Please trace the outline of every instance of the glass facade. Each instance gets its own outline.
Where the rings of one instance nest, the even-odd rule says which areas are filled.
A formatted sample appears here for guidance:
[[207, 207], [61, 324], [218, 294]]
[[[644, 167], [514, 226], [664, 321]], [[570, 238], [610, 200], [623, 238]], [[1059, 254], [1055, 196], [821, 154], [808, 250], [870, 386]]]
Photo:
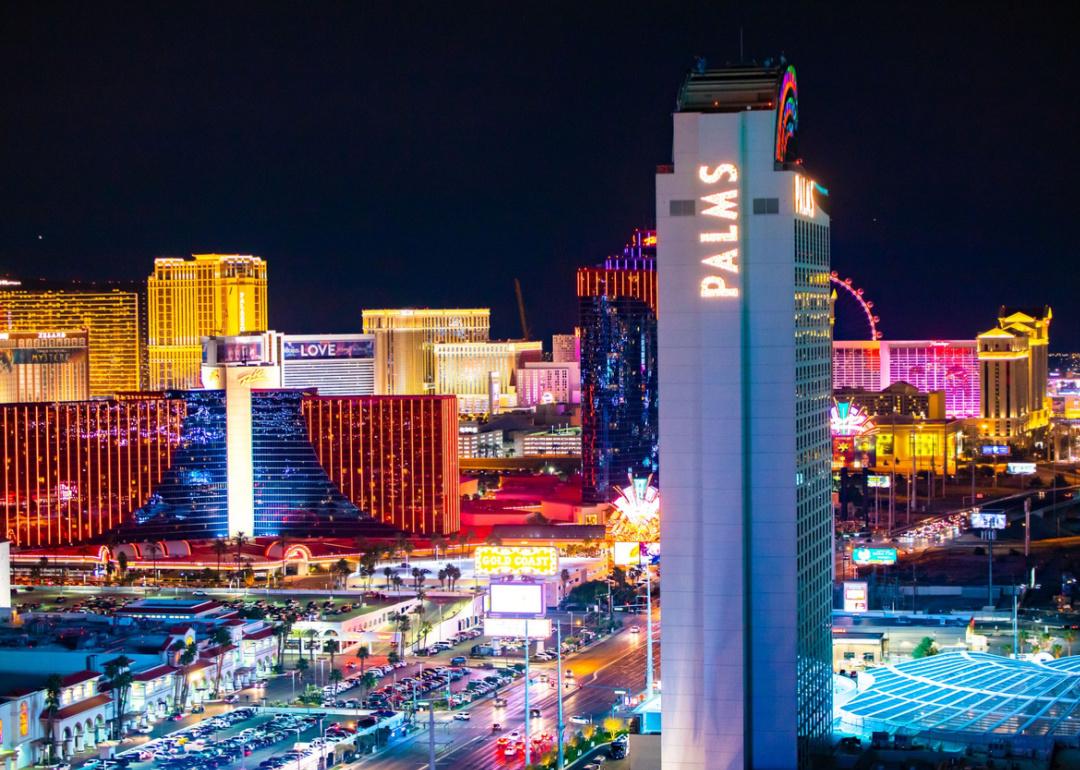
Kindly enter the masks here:
[[796, 470], [797, 584], [797, 669], [799, 762], [807, 764], [810, 750], [827, 748], [831, 733], [832, 709], [831, 567], [833, 532], [831, 493], [831, 442], [827, 417], [832, 401], [831, 395], [830, 252], [829, 227], [797, 219], [794, 223], [795, 261]]
[[4, 537], [19, 546], [65, 545], [99, 538], [112, 529], [132, 523], [132, 513], [142, 505], [165, 476], [180, 445], [181, 424], [185, 414], [185, 402], [156, 396], [120, 400], [8, 405], [0, 406], [0, 468], [2, 472]]
[[140, 526], [140, 537], [212, 538], [229, 536], [227, 481], [225, 392], [221, 390], [179, 391], [173, 394], [186, 408], [180, 441], [173, 458], [173, 463], [146, 503], [136, 512], [135, 520]]
[[655, 233], [638, 230], [621, 257], [609, 258], [602, 266], [579, 269], [577, 277], [580, 317], [583, 499], [587, 502], [609, 502], [614, 494], [613, 488], [625, 486], [628, 473], [638, 476], [658, 473], [657, 329], [656, 300]]
[[366, 516], [332, 483], [320, 463], [308, 438], [306, 424], [301, 411], [303, 392], [283, 390], [252, 393], [252, 437], [254, 484], [255, 535], [275, 535], [283, 531], [306, 533], [317, 531], [328, 535], [336, 526], [353, 524]]

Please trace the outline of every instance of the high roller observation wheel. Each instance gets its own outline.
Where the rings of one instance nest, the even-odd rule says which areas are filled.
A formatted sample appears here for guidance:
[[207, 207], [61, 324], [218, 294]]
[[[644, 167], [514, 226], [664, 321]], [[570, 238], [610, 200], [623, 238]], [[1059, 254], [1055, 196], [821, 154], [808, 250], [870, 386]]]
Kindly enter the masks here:
[[874, 303], [864, 297], [863, 289], [855, 287], [851, 278], [841, 279], [837, 271], [832, 271], [830, 275], [830, 281], [836, 286], [841, 288], [857, 301], [865, 314], [870, 331], [870, 339], [874, 341], [882, 339], [882, 332], [878, 330], [877, 325], [880, 321], [880, 317], [873, 312]]

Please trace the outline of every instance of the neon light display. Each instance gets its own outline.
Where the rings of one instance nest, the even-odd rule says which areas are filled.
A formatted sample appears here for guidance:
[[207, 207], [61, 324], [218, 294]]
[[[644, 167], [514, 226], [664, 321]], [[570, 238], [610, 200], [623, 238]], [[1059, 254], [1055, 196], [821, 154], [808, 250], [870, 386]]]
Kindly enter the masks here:
[[557, 549], [549, 546], [534, 547], [477, 546], [474, 555], [474, 572], [479, 575], [506, 575], [553, 576], [559, 574]]
[[815, 184], [812, 180], [797, 174], [794, 177], [794, 209], [797, 214], [810, 218], [814, 217], [816, 212], [815, 195]]
[[835, 402], [830, 411], [830, 424], [832, 436], [858, 436], [868, 432], [875, 426], [872, 420], [856, 403], [850, 401]]
[[656, 487], [651, 484], [652, 476], [645, 478], [631, 478], [631, 484], [621, 489], [616, 488], [619, 496], [614, 502], [616, 510], [609, 524], [609, 537], [618, 542], [659, 542], [659, 532], [660, 495]]
[[878, 330], [877, 325], [880, 321], [880, 317], [873, 312], [874, 302], [865, 299], [863, 289], [853, 287], [851, 278], [840, 279], [838, 273], [834, 271], [830, 274], [830, 282], [844, 290], [859, 303], [866, 317], [870, 330], [870, 340], [882, 340], [882, 333]]
[[780, 84], [777, 112], [777, 130], [775, 144], [775, 159], [777, 163], [791, 162], [797, 160], [797, 153], [795, 143], [798, 126], [798, 113], [796, 76], [794, 67], [789, 66], [785, 72]]
[[[714, 269], [702, 278], [700, 286], [700, 297], [705, 298], [738, 298], [739, 288], [728, 284], [731, 275], [737, 275], [739, 271], [738, 224], [731, 224], [720, 230], [699, 233], [700, 243], [730, 243], [730, 247], [702, 258], [702, 264]], [[739, 214], [738, 188], [734, 186], [738, 181], [738, 170], [734, 164], [722, 163], [711, 169], [704, 165], [699, 167], [698, 176], [702, 183], [710, 186], [724, 181], [733, 186], [727, 189], [701, 196], [701, 200], [708, 205], [701, 211], [702, 215], [730, 221], [737, 221]], [[716, 271], [727, 272], [728, 277], [720, 276]]]

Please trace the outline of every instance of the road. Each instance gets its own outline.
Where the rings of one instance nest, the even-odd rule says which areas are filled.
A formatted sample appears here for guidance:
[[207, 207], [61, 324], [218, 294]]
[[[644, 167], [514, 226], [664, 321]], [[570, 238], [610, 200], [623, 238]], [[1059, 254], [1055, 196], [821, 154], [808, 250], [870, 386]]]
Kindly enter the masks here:
[[[565, 688], [564, 713], [568, 736], [582, 727], [569, 723], [571, 715], [587, 715], [598, 721], [610, 713], [617, 700], [616, 688], [636, 692], [644, 690], [646, 655], [643, 616], [625, 616], [626, 625], [622, 631], [564, 661], [564, 669], [573, 670], [575, 686]], [[456, 721], [447, 715], [436, 712], [436, 744], [438, 765], [447, 768], [466, 768], [478, 770], [485, 768], [519, 768], [523, 766], [523, 757], [507, 758], [497, 751], [496, 738], [515, 730], [524, 732], [524, 678], [503, 693], [508, 703], [505, 708], [495, 709], [489, 699], [471, 705], [469, 722]], [[381, 755], [361, 761], [354, 766], [366, 770], [416, 770], [427, 765], [428, 757], [428, 733], [425, 728]], [[556, 689], [554, 683], [539, 681], [541, 674], [554, 681], [556, 672], [554, 663], [534, 665], [529, 707], [541, 709], [541, 718], [530, 720], [533, 736], [546, 732], [555, 735], [557, 716]], [[659, 664], [659, 645], [657, 640], [654, 644], [654, 666]], [[642, 632], [634, 635], [629, 629], [635, 622], [641, 626]], [[503, 729], [499, 734], [491, 730], [494, 722], [499, 722]], [[423, 721], [428, 715], [424, 713], [418, 716]]]

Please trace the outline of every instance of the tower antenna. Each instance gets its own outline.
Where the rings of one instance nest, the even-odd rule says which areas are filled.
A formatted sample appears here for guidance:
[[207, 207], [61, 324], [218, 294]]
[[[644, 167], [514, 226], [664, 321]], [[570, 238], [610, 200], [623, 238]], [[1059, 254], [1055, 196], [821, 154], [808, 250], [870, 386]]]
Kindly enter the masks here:
[[745, 60], [744, 56], [743, 35], [743, 28], [740, 24], [739, 31], [739, 40], [740, 50], [739, 63], [742, 64]]

